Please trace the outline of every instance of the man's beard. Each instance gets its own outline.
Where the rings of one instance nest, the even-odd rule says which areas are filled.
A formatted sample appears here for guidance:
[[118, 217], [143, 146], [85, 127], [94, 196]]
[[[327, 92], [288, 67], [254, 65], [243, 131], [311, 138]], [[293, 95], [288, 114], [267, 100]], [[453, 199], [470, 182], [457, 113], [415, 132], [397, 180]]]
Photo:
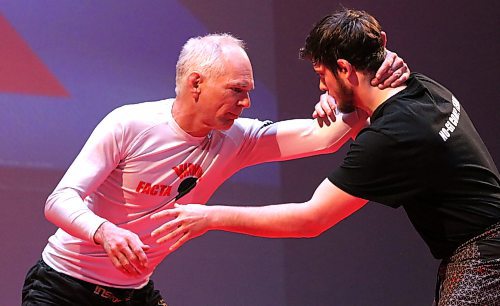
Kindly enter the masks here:
[[347, 88], [347, 87], [343, 82], [343, 81], [338, 78], [337, 79], [337, 83], [339, 84], [339, 88], [337, 106], [340, 112], [345, 113], [350, 113], [355, 111], [354, 101], [353, 97], [353, 93], [351, 89]]

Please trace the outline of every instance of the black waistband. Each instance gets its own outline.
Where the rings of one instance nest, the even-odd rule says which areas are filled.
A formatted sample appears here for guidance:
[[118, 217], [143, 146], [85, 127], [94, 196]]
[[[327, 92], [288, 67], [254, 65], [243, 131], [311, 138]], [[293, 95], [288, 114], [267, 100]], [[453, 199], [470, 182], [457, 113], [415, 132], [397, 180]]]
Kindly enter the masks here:
[[59, 275], [72, 281], [80, 284], [81, 286], [94, 293], [105, 298], [113, 298], [121, 300], [127, 300], [131, 299], [134, 295], [148, 289], [146, 288], [151, 285], [151, 281], [145, 286], [139, 289], [118, 288], [91, 283], [71, 276], [63, 273], [58, 272], [51, 267], [40, 258], [40, 265], [44, 268], [52, 271], [59, 274]]
[[461, 249], [462, 249], [472, 243], [479, 241], [483, 239], [486, 239], [499, 233], [500, 233], [500, 222], [498, 222], [494, 224], [485, 229], [482, 233], [468, 240], [462, 244], [455, 250], [454, 254], [459, 253]]

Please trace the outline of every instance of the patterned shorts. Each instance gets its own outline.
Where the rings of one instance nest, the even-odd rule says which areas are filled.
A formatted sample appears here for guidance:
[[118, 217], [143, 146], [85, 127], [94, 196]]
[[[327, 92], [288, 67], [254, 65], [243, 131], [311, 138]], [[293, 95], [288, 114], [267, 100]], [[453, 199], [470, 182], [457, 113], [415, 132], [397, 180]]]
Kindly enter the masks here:
[[484, 233], [468, 241], [458, 248], [450, 258], [443, 260], [439, 268], [438, 274], [437, 291], [434, 305], [443, 306], [460, 306], [464, 305], [487, 306], [500, 306], [500, 222], [491, 227]]

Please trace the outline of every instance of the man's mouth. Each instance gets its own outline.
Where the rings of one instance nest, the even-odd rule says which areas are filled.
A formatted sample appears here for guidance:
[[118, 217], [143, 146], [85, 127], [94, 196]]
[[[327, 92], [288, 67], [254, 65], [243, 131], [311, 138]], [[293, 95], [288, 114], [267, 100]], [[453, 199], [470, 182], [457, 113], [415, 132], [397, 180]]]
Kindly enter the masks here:
[[234, 119], [232, 120], [239, 118], [239, 115], [232, 113], [228, 113], [227, 115], [229, 119]]

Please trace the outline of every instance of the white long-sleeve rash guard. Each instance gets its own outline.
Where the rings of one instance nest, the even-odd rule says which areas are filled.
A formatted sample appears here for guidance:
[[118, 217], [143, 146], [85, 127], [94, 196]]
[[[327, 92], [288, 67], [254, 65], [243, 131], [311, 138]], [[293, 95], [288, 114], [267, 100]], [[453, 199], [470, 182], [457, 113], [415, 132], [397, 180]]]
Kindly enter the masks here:
[[[176, 197], [179, 184], [188, 177], [198, 178], [196, 187], [177, 202], [182, 203], [205, 203], [217, 188], [235, 172], [247, 166], [265, 162], [283, 160], [333, 152], [356, 134], [367, 122], [359, 119], [356, 114], [339, 116], [333, 125], [320, 127], [315, 120], [299, 119], [273, 123], [243, 118], [235, 120], [234, 124], [228, 131], [214, 131], [206, 137], [193, 137], [182, 130], [171, 116], [173, 99], [122, 106], [105, 117], [93, 132], [77, 157], [53, 192], [48, 198], [45, 208], [46, 217], [60, 228], [50, 238], [42, 254], [44, 261], [55, 270], [92, 283], [121, 288], [139, 288], [146, 284], [155, 268], [168, 253], [168, 245], [158, 245], [149, 234], [166, 220], [153, 221], [149, 218], [153, 211], [170, 207], [174, 204], [163, 205]], [[93, 236], [98, 227], [106, 220], [137, 234], [144, 243], [151, 246], [147, 253], [149, 264], [149, 271], [143, 275], [131, 277], [115, 269], [102, 246], [94, 244]]]

